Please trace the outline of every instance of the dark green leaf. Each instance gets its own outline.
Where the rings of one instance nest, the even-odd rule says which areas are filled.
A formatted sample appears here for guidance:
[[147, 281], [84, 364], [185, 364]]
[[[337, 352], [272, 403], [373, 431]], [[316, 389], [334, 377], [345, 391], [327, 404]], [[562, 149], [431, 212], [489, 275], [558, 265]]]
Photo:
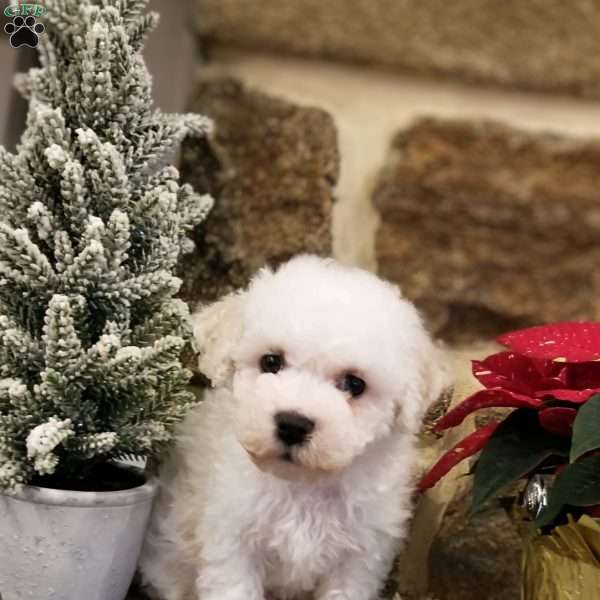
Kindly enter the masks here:
[[487, 501], [493, 497], [504, 487], [516, 481], [534, 469], [552, 455], [568, 455], [568, 439], [548, 433], [540, 427], [536, 411], [525, 408], [512, 412], [500, 425], [481, 452], [475, 471], [472, 502], [472, 513], [479, 511]]
[[548, 504], [536, 522], [537, 527], [549, 525], [558, 516], [565, 505], [582, 506], [590, 506], [600, 503], [600, 456], [596, 455], [571, 464], [557, 475], [548, 500]]
[[570, 462], [574, 463], [579, 458], [586, 453], [600, 448], [600, 395], [595, 395], [582, 406], [579, 410], [573, 426], [573, 432], [572, 445], [570, 455]]

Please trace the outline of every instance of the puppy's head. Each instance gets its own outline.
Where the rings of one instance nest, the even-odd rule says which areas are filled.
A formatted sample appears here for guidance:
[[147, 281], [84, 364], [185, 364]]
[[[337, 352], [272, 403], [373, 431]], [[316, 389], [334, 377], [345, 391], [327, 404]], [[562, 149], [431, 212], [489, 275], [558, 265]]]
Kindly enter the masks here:
[[258, 467], [286, 478], [299, 478], [336, 472], [347, 467], [373, 443], [395, 431], [413, 435], [418, 429], [425, 410], [441, 391], [444, 379], [433, 345], [413, 305], [401, 297], [398, 289], [367, 272], [311, 256], [299, 256], [274, 272], [265, 269], [258, 273], [245, 292], [227, 298], [195, 315], [195, 331], [200, 345], [206, 348], [199, 365], [216, 385], [231, 385], [236, 404], [236, 433], [239, 441]]

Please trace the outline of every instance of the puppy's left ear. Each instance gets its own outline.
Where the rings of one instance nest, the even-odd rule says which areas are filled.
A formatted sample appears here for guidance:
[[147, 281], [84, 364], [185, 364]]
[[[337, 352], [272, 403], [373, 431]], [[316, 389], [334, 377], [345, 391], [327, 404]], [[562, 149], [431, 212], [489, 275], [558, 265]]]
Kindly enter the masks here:
[[424, 411], [431, 407], [443, 394], [452, 387], [454, 383], [454, 379], [449, 358], [445, 349], [437, 343], [431, 341], [430, 360], [427, 361], [423, 378], [423, 385]]
[[453, 384], [453, 377], [449, 359], [444, 348], [429, 339], [428, 338], [418, 357], [417, 378], [414, 386], [409, 393], [412, 398], [402, 400], [397, 415], [398, 423], [408, 430], [415, 433], [419, 431], [426, 412]]
[[233, 352], [242, 334], [242, 309], [244, 301], [245, 291], [230, 294], [211, 304], [197, 307], [191, 317], [196, 351], [199, 353], [198, 360], [199, 371], [211, 381], [212, 387], [223, 387], [231, 380], [234, 371]]

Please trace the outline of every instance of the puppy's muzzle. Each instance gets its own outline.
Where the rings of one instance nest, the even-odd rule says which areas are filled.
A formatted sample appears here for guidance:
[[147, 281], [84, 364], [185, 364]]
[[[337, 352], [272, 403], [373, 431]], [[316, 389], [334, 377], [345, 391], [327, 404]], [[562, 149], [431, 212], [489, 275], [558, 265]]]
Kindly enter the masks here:
[[275, 414], [274, 418], [276, 426], [275, 435], [284, 444], [289, 447], [302, 444], [306, 442], [315, 427], [315, 422], [299, 413], [291, 411], [283, 411]]

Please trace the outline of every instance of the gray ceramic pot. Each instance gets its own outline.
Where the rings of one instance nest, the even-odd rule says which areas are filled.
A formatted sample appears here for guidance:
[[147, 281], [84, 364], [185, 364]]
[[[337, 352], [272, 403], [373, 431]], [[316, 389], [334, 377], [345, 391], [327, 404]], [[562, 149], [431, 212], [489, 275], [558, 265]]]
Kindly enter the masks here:
[[133, 577], [157, 488], [154, 480], [132, 489], [114, 492], [76, 492], [26, 486], [14, 496], [0, 495], [0, 600], [123, 600]]

